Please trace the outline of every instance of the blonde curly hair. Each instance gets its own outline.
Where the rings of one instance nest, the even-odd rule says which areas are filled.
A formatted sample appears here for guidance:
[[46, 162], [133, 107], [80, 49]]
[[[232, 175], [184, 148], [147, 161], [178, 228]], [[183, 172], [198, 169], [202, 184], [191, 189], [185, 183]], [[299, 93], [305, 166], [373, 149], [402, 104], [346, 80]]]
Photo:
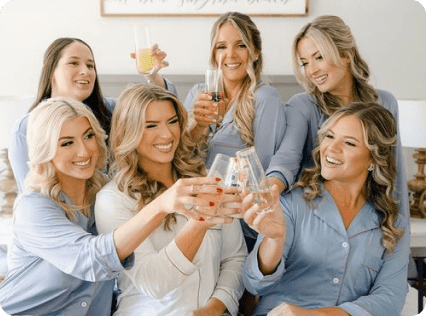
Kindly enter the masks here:
[[[112, 158], [111, 175], [115, 180], [120, 191], [137, 201], [137, 207], [132, 211], [137, 212], [167, 189], [163, 183], [148, 178], [147, 170], [143, 170], [139, 163], [140, 159], [137, 152], [137, 148], [142, 138], [145, 127], [145, 114], [147, 106], [153, 102], [168, 101], [172, 103], [178, 117], [180, 129], [180, 140], [172, 161], [172, 165], [175, 181], [180, 178], [187, 178], [205, 175], [204, 161], [198, 154], [198, 148], [191, 140], [187, 128], [187, 112], [183, 105], [173, 94], [162, 88], [152, 85], [136, 84], [123, 91], [119, 98], [112, 117], [112, 121], [110, 145]], [[165, 221], [165, 228], [169, 230], [171, 222], [175, 222], [175, 214], [169, 214]]]

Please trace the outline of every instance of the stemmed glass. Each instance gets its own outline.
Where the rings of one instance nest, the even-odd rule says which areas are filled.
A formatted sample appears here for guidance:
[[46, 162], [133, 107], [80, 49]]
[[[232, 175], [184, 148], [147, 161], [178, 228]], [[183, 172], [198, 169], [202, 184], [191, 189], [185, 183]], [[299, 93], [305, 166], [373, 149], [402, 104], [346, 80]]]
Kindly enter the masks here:
[[254, 196], [254, 203], [259, 206], [259, 213], [265, 214], [272, 211], [273, 199], [270, 187], [264, 171], [254, 147], [249, 147], [249, 148], [239, 151], [236, 154], [238, 160], [239, 170], [239, 177], [243, 187], [247, 187]]

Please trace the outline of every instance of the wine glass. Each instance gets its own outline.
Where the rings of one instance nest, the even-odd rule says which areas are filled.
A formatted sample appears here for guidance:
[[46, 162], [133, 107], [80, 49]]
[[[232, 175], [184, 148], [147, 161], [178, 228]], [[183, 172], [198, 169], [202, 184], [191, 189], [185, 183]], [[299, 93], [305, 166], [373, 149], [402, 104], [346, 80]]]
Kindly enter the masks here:
[[264, 171], [254, 147], [250, 147], [246, 149], [241, 150], [236, 153], [238, 160], [240, 183], [241, 181], [243, 187], [247, 187], [254, 196], [254, 200], [253, 202], [259, 206], [259, 213], [265, 214], [274, 210], [272, 208], [274, 201], [269, 184]]
[[151, 42], [149, 29], [147, 25], [136, 24], [134, 27], [135, 42], [136, 54], [136, 64], [138, 72], [142, 74], [149, 74], [152, 70], [154, 66], [154, 57], [150, 55], [150, 50]]

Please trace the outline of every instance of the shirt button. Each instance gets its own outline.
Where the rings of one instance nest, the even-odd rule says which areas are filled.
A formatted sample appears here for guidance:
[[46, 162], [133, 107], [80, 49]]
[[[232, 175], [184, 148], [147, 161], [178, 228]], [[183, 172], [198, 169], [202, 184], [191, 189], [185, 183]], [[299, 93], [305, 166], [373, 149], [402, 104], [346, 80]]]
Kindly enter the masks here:
[[333, 283], [337, 284], [338, 282], [339, 284], [339, 279], [338, 278], [334, 278], [333, 281]]
[[85, 308], [85, 306], [86, 308], [88, 304], [87, 303], [87, 302], [82, 302], [81, 305], [81, 307]]
[[347, 246], [348, 248], [348, 243], [347, 242], [343, 242], [342, 245], [342, 247], [346, 248]]

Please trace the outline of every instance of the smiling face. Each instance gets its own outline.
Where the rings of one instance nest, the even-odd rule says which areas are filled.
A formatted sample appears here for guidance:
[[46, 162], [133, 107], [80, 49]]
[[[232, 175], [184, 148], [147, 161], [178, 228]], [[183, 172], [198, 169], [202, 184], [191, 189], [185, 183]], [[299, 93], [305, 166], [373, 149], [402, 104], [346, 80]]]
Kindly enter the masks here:
[[180, 128], [179, 121], [175, 108], [171, 101], [154, 101], [147, 105], [145, 116], [145, 126], [142, 138], [136, 150], [139, 156], [140, 161], [139, 161], [141, 168], [147, 172], [158, 169], [166, 165], [170, 165], [174, 157], [174, 155], [179, 143], [181, 130]]
[[246, 69], [249, 58], [249, 54], [248, 49], [244, 43], [237, 29], [229, 22], [222, 25], [219, 30], [217, 41], [215, 47], [215, 59], [218, 64], [220, 60], [220, 54], [222, 54], [222, 68], [225, 84], [226, 86], [226, 82], [233, 82], [240, 83], [247, 75]]
[[344, 68], [338, 67], [331, 62], [326, 60], [322, 55], [318, 47], [311, 38], [302, 38], [297, 45], [297, 51], [306, 76], [322, 93], [328, 92], [336, 97], [343, 96], [350, 96], [352, 92], [353, 77], [350, 71], [349, 58], [342, 58]]
[[55, 169], [59, 181], [63, 184], [77, 183], [84, 182], [91, 177], [94, 173], [99, 156], [99, 149], [94, 131], [86, 117], [79, 117], [66, 121], [62, 126], [58, 142], [56, 154], [51, 161]]
[[365, 183], [368, 175], [368, 168], [372, 162], [370, 152], [366, 145], [362, 126], [358, 118], [352, 115], [348, 115], [340, 118], [330, 129], [326, 131], [325, 136], [320, 145], [321, 169], [321, 174], [323, 178], [329, 181], [333, 181], [344, 182], [354, 184], [358, 183], [361, 184]]
[[52, 76], [52, 88], [51, 97], [70, 97], [80, 101], [83, 101], [91, 95], [94, 87], [96, 76], [94, 60], [90, 49], [82, 43], [76, 41], [70, 44], [63, 49], [61, 56], [55, 69]]

